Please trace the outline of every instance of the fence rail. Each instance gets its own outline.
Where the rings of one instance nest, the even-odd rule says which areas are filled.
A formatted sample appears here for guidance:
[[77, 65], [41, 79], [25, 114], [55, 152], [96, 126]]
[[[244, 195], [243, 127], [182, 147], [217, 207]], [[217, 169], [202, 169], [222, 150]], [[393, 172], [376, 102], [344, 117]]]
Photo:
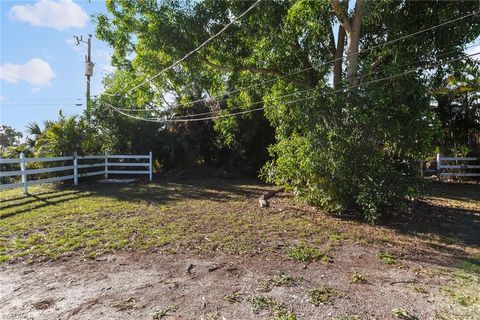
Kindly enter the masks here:
[[[469, 164], [469, 162], [480, 162], [480, 158], [472, 157], [445, 157], [440, 154], [437, 154], [437, 168], [438, 176], [443, 177], [480, 177], [480, 172], [476, 169], [480, 169], [480, 164]], [[448, 164], [452, 162], [455, 162], [455, 164]], [[458, 170], [453, 172], [449, 170]], [[471, 172], [476, 170], [478, 172]]]
[[[76, 152], [73, 156], [66, 156], [46, 158], [26, 158], [22, 152], [19, 159], [0, 159], [0, 164], [20, 164], [20, 170], [0, 171], [0, 178], [5, 177], [21, 177], [21, 182], [17, 182], [0, 184], [0, 190], [17, 188], [21, 187], [24, 193], [28, 194], [28, 186], [67, 180], [73, 180], [74, 186], [78, 185], [78, 178], [101, 175], [108, 179], [109, 174], [134, 174], [149, 175], [149, 180], [152, 181], [153, 170], [152, 151], [147, 155], [93, 155], [77, 156]], [[69, 164], [65, 164], [60, 166], [30, 169], [26, 168], [28, 163], [33, 163], [56, 162], [72, 162]], [[71, 171], [66, 175], [41, 179], [29, 180], [27, 176], [47, 173], [58, 172]], [[127, 159], [148, 160], [148, 162], [111, 162], [112, 159], [120, 160]], [[85, 160], [103, 160], [102, 162], [78, 164]], [[89, 172], [83, 172], [79, 173], [79, 170], [98, 168], [103, 169]], [[144, 170], [132, 170], [132, 167], [146, 168]], [[108, 168], [115, 167], [114, 170]]]

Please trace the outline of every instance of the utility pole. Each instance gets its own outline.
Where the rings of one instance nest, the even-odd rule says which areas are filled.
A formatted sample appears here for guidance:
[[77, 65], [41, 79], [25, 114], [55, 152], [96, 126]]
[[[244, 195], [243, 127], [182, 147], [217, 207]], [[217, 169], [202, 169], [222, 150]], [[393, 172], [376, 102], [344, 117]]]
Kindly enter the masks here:
[[79, 36], [74, 36], [76, 43], [77, 47], [81, 42], [87, 44], [88, 50], [87, 49], [87, 54], [85, 57], [85, 75], [87, 79], [86, 88], [86, 102], [87, 116], [89, 111], [90, 103], [90, 80], [93, 75], [93, 68], [94, 64], [91, 60], [91, 40], [92, 36], [90, 33], [87, 41], [83, 40], [83, 36], [77, 37]]

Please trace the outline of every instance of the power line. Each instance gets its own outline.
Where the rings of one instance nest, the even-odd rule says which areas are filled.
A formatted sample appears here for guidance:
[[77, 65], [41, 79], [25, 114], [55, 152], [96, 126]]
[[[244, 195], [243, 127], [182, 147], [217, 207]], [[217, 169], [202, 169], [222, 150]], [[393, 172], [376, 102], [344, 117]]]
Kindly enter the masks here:
[[[392, 44], [419, 34], [433, 30], [451, 23], [456, 22], [480, 13], [480, 10], [442, 23], [425, 29], [420, 30], [415, 32], [368, 48], [363, 50], [359, 50], [356, 52], [337, 58], [327, 61], [317, 66], [320, 67], [334, 62], [340, 60], [342, 60], [351, 56], [370, 51], [377, 48]], [[205, 101], [209, 99], [221, 97], [225, 95], [239, 92], [277, 81], [285, 78], [305, 72], [314, 68], [313, 66], [268, 80], [244, 87], [242, 87], [216, 95], [207, 98], [199, 99], [178, 105], [179, 106], [186, 106]], [[192, 51], [183, 58], [179, 60], [166, 69], [164, 69], [151, 78], [134, 87], [127, 91], [127, 94], [144, 84], [152, 80], [175, 65], [184, 60], [194, 52]], [[259, 2], [259, 0], [246, 11], [243, 15]], [[111, 94], [105, 93], [109, 96], [117, 96]]]
[[[187, 119], [165, 119], [161, 120], [155, 119], [148, 119], [135, 116], [126, 113], [118, 109], [110, 104], [106, 103], [107, 106], [121, 114], [128, 117], [135, 119], [149, 122], [164, 123], [174, 123], [183, 122], [183, 123], [200, 121], [211, 120], [227, 117], [244, 114], [250, 113], [258, 111], [263, 110], [268, 107], [261, 107], [254, 109], [246, 110], [238, 112], [208, 117], [201, 118]], [[326, 96], [341, 92], [355, 88], [362, 87], [369, 84], [376, 83], [400, 77], [418, 71], [417, 69], [412, 69], [414, 70], [409, 70], [402, 73], [386, 77], [365, 82], [358, 85], [350, 86], [346, 88], [338, 89], [330, 92], [299, 99], [295, 100], [288, 101], [283, 103], [285, 105], [310, 99], [315, 98], [322, 96]], [[480, 52], [454, 59], [444, 62], [438, 63], [428, 66], [428, 68], [438, 67], [440, 65], [457, 61], [469, 57], [475, 56], [480, 54]], [[265, 103], [264, 101], [258, 101], [250, 105], [250, 107], [258, 104]], [[292, 93], [291, 95], [296, 93]]]
[[[210, 111], [208, 112], [198, 113], [194, 114], [190, 114], [175, 116], [170, 117], [170, 119], [180, 119], [191, 118], [206, 115], [215, 114], [219, 111]], [[147, 109], [115, 108], [118, 110], [132, 112], [165, 112], [164, 110], [152, 109]], [[380, 70], [372, 74], [375, 75], [387, 71], [401, 68], [411, 66], [412, 64], [406, 64], [397, 66]], [[298, 91], [282, 96], [276, 97], [275, 99], [285, 98], [286, 97], [301, 93], [305, 93], [310, 91], [317, 90], [317, 88], [305, 89], [307, 90]], [[439, 55], [436, 58], [445, 56], [449, 54], [457, 52], [457, 50], [453, 50]], [[480, 43], [465, 47], [465, 50], [475, 47], [480, 46]], [[422, 62], [417, 62], [413, 64], [414, 66], [420, 63], [424, 63], [428, 61], [420, 61]], [[182, 106], [181, 104], [177, 106]]]
[[[200, 113], [194, 114], [189, 114], [177, 116], [176, 116], [171, 117], [175, 119], [182, 118], [189, 118], [204, 115], [217, 113], [217, 111], [211, 111], [209, 112]], [[403, 64], [403, 65], [391, 67], [392, 68], [386, 68], [373, 73], [373, 74], [370, 75], [376, 75], [387, 71], [400, 69], [400, 68], [412, 66], [412, 64]], [[438, 55], [437, 58], [442, 57], [444, 57], [450, 54], [458, 52], [458, 50], [451, 50], [451, 51]], [[480, 43], [465, 47], [464, 50], [465, 50], [480, 46]], [[421, 63], [425, 63], [428, 61], [421, 61], [413, 64], [413, 66], [417, 65]], [[315, 90], [315, 88], [309, 90], [305, 90], [306, 93], [306, 91]], [[127, 110], [129, 109], [125, 109], [123, 110]]]
[[[221, 30], [206, 40], [196, 48], [188, 53], [183, 57], [172, 64], [169, 67], [165, 68], [150, 78], [148, 78], [139, 84], [127, 91], [125, 95], [127, 95], [141, 86], [146, 83], [151, 81], [167, 71], [170, 70], [177, 65], [185, 60], [193, 54], [200, 50], [214, 39], [220, 35], [236, 22], [238, 21], [256, 7], [262, 0], [258, 0], [245, 11], [223, 27]], [[109, 95], [111, 94], [106, 94]]]

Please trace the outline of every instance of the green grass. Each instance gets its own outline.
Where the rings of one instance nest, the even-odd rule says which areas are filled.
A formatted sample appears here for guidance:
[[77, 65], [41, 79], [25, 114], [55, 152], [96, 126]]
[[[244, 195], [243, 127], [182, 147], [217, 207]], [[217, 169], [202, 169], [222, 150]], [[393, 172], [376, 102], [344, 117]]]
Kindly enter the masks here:
[[302, 280], [301, 278], [296, 278], [289, 274], [282, 272], [277, 272], [276, 274], [263, 280], [261, 283], [261, 291], [266, 292], [267, 292], [271, 291], [272, 287], [287, 286], [293, 286]]
[[396, 258], [393, 254], [386, 252], [379, 252], [378, 254], [378, 258], [384, 263], [388, 265], [392, 265], [397, 263], [397, 259]]
[[358, 283], [356, 284], [366, 283], [366, 280], [364, 276], [360, 274], [356, 273], [355, 274], [351, 276], [353, 277], [352, 278], [351, 283]]
[[405, 320], [415, 320], [418, 318], [413, 315], [406, 309], [402, 307], [397, 307], [392, 310], [393, 315], [397, 318]]
[[222, 299], [231, 303], [238, 303], [243, 301], [244, 299], [243, 295], [245, 294], [242, 292], [236, 291], [231, 294], [225, 295]]
[[270, 297], [263, 296], [256, 294], [250, 298], [250, 303], [252, 307], [254, 313], [258, 313], [263, 310], [268, 310], [270, 314], [267, 320], [297, 320], [296, 315], [288, 310], [286, 306], [282, 303]]
[[275, 302], [276, 301], [271, 298], [265, 296], [259, 295], [253, 295], [250, 299], [250, 303], [252, 307], [254, 313], [258, 313], [259, 311], [271, 308], [275, 303]]
[[320, 260], [326, 263], [331, 262], [331, 258], [324, 252], [320, 251], [316, 248], [306, 244], [307, 243], [301, 243], [291, 248], [291, 250], [287, 253], [287, 257], [292, 260], [303, 262], [308, 262]]
[[451, 271], [443, 274], [444, 276], [448, 276], [451, 280], [450, 284], [442, 288], [442, 290], [453, 302], [446, 311], [446, 314], [450, 313], [452, 309], [462, 313], [467, 318], [473, 318], [480, 313], [480, 268], [479, 270], [480, 262], [478, 259], [465, 259], [459, 264], [459, 268], [455, 271]]
[[466, 272], [471, 274], [480, 277], [480, 260], [478, 259], [473, 259], [469, 258], [471, 259], [464, 259], [461, 264], [461, 268]]
[[[72, 254], [93, 258], [101, 254], [121, 250], [148, 250], [175, 252], [184, 247], [201, 254], [220, 251], [225, 253], [240, 254], [261, 251], [276, 252], [288, 247], [292, 242], [328, 243], [330, 238], [340, 234], [353, 239], [364, 237], [363, 224], [352, 222], [343, 223], [322, 214], [293, 215], [289, 212], [258, 208], [255, 200], [266, 187], [249, 181], [230, 181], [214, 179], [125, 185], [100, 185], [58, 188], [51, 185], [30, 188], [30, 196], [24, 197], [20, 190], [2, 191], [0, 197], [0, 263], [22, 259], [29, 260], [55, 259], [62, 256]], [[311, 260], [321, 259], [328, 260], [328, 255], [300, 246], [290, 253], [291, 259]], [[384, 238], [387, 231], [370, 233], [370, 237]], [[341, 232], [348, 225], [349, 233]]]
[[327, 286], [323, 286], [321, 287], [309, 290], [308, 295], [309, 293], [309, 301], [315, 306], [323, 305], [328, 304], [333, 304], [334, 299], [338, 297], [340, 297], [340, 293], [337, 291], [332, 289]]
[[[33, 260], [54, 259], [67, 255], [94, 258], [104, 253], [122, 250], [176, 252], [185, 248], [198, 254], [220, 252], [232, 254], [263, 252], [273, 252], [304, 263], [317, 260], [328, 262], [332, 259], [317, 248], [331, 248], [335, 245], [353, 242], [378, 246], [403, 244], [424, 240], [408, 235], [402, 235], [388, 228], [374, 227], [358, 221], [337, 219], [322, 212], [306, 208], [281, 210], [277, 208], [259, 208], [256, 199], [267, 187], [250, 180], [194, 179], [178, 181], [165, 181], [158, 183], [123, 185], [84, 185], [77, 188], [69, 187], [56, 187], [52, 185], [32, 187], [28, 197], [23, 196], [20, 190], [0, 191], [0, 263], [19, 260]], [[297, 204], [288, 199], [277, 199], [288, 208], [294, 208]], [[456, 200], [455, 207], [464, 202], [467, 208], [478, 202]], [[476, 250], [474, 246], [469, 246], [470, 252]], [[469, 261], [469, 268], [476, 268]]]

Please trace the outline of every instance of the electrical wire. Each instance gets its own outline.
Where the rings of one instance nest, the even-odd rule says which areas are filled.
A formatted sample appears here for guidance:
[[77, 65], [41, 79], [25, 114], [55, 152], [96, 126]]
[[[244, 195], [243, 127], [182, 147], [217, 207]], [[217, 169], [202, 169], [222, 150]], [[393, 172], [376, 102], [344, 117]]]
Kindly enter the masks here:
[[[198, 113], [194, 114], [180, 115], [178, 116], [174, 115], [168, 119], [180, 119], [191, 118], [206, 115], [215, 114], [219, 111], [210, 111], [208, 112]], [[130, 112], [162, 112], [161, 110], [155, 109], [142, 109], [120, 108], [115, 108], [118, 110]], [[372, 74], [373, 75], [388, 71], [395, 69], [412, 66], [411, 64], [403, 64], [405, 65], [397, 66], [380, 70]], [[295, 94], [304, 93], [318, 89], [316, 88], [312, 88], [281, 96], [275, 98], [278, 99], [283, 98], [291, 96]], [[449, 54], [457, 52], [457, 50], [453, 50], [439, 55], [436, 58], [445, 56]], [[465, 47], [465, 50], [470, 49], [474, 47], [480, 46], [480, 43]], [[420, 63], [425, 63], [426, 61], [421, 62], [416, 62], [412, 65], [418, 65]], [[182, 106], [181, 104], [176, 106]]]
[[[218, 119], [221, 118], [250, 113], [263, 110], [268, 107], [261, 107], [254, 109], [244, 110], [244, 111], [226, 114], [208, 117], [191, 119], [165, 119], [161, 120], [157, 119], [148, 119], [135, 116], [126, 113], [120, 110], [108, 103], [105, 103], [108, 107], [125, 116], [135, 119], [149, 122], [164, 123], [176, 123], [183, 122], [183, 123]], [[331, 95], [337, 93], [371, 84], [380, 82], [396, 78], [412, 73], [417, 72], [418, 67], [415, 69], [406, 71], [402, 73], [386, 77], [365, 82], [358, 85], [350, 86], [346, 88], [338, 89], [330, 92], [290, 101], [284, 102], [283, 105], [286, 105], [318, 97]], [[434, 68], [446, 63], [449, 63], [464, 59], [464, 58], [469, 57], [475, 56], [480, 54], [480, 52], [468, 55], [458, 58], [424, 67], [422, 68]], [[258, 104], [265, 103], [265, 101], [258, 101], [250, 105], [250, 107]], [[291, 95], [296, 93], [292, 93]]]
[[[204, 47], [224, 32], [231, 26], [242, 18], [257, 6], [262, 0], [258, 0], [241, 14], [235, 18], [227, 24], [218, 32], [206, 40], [196, 48], [188, 53], [183, 57], [172, 64], [168, 67], [163, 69], [159, 72], [150, 78], [148, 78], [139, 84], [128, 90], [125, 95], [129, 94], [133, 91], [137, 89], [146, 83], [150, 82], [162, 74], [171, 69], [182, 62], [195, 53]], [[106, 94], [109, 95], [111, 94]]]
[[[393, 70], [397, 70], [406, 67], [415, 66], [421, 63], [425, 63], [428, 61], [419, 61], [421, 62], [416, 62], [412, 65], [413, 64], [404, 64], [399, 66], [395, 66], [390, 68], [386, 68], [373, 73], [373, 74], [370, 75], [376, 75], [385, 72]], [[182, 118], [189, 118], [198, 116], [202, 115], [213, 114], [218, 113], [218, 111], [212, 111], [208, 112], [193, 114], [188, 115], [190, 114], [170, 117], [175, 119]], [[436, 58], [444, 57], [450, 54], [458, 52], [458, 50], [451, 50], [451, 51], [438, 55]], [[476, 47], [480, 46], [480, 43], [465, 47], [464, 50], [467, 50]], [[305, 91], [315, 90], [315, 88], [311, 89]], [[128, 112], [128, 109], [124, 109], [122, 110], [127, 110]], [[139, 111], [141, 110], [136, 109]]]
[[[411, 37], [449, 24], [455, 22], [465, 19], [474, 15], [480, 13], [480, 10], [472, 13], [441, 23], [425, 29], [420, 30], [415, 32], [368, 48], [363, 50], [359, 50], [356, 52], [348, 54], [344, 56], [327, 61], [317, 66], [320, 67], [343, 59], [379, 48]], [[236, 93], [244, 90], [248, 90], [256, 87], [270, 83], [295, 75], [305, 72], [314, 68], [313, 66], [268, 80], [230, 91], [224, 92], [220, 94], [206, 98], [198, 99], [177, 106], [186, 106], [205, 101], [209, 99], [221, 97], [225, 95]], [[173, 64], [155, 75], [151, 78], [146, 80], [139, 85], [136, 86], [127, 91], [128, 94], [142, 85], [152, 80], [175, 65], [184, 60], [193, 53], [196, 49], [190, 52], [183, 58], [177, 61]], [[109, 96], [119, 96], [114, 94], [105, 94]], [[253, 5], [256, 5], [260, 0]], [[247, 11], [251, 9], [251, 6]], [[244, 12], [245, 15], [248, 12]]]

